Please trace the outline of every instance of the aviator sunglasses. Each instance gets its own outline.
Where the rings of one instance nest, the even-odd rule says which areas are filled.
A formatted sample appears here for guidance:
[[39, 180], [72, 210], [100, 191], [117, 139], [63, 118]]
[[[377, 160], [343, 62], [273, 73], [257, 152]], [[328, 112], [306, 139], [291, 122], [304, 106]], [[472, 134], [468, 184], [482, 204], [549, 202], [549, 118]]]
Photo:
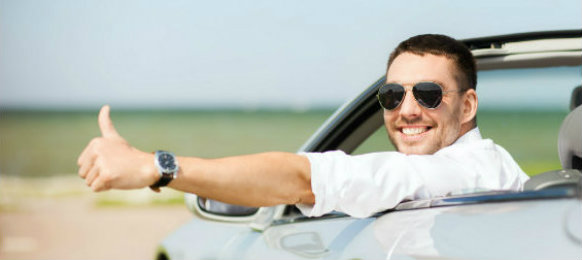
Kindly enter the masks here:
[[[442, 87], [438, 84], [433, 82], [419, 82], [412, 87], [412, 92], [415, 99], [419, 104], [426, 108], [433, 109], [437, 108], [441, 103], [443, 95], [449, 92], [461, 92], [457, 90], [443, 91]], [[389, 83], [380, 87], [378, 91], [377, 97], [382, 108], [388, 110], [392, 110], [398, 107], [402, 102], [406, 94], [406, 90], [404, 86], [394, 83]]]

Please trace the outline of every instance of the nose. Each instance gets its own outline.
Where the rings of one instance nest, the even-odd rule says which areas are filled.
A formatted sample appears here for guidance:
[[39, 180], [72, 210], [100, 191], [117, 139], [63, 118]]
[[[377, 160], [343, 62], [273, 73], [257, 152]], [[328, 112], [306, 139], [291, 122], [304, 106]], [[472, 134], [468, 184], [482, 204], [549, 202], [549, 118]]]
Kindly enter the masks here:
[[403, 117], [407, 119], [411, 119], [417, 117], [421, 114], [421, 110], [420, 106], [416, 100], [415, 99], [411, 90], [406, 90], [406, 93], [401, 105], [400, 104], [400, 109], [399, 114]]

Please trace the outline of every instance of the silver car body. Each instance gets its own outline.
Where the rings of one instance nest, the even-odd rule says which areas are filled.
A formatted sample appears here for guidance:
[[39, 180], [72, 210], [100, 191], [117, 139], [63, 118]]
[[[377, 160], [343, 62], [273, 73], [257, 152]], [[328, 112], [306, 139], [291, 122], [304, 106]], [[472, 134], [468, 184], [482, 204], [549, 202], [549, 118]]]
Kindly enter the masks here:
[[[254, 209], [234, 206], [200, 198], [192, 194], [186, 194], [186, 204], [195, 213], [193, 219], [163, 240], [156, 255], [156, 259], [582, 259], [582, 184], [579, 172], [561, 155], [564, 169], [539, 175], [531, 179], [523, 192], [497, 191], [478, 192], [420, 201], [403, 202], [394, 209], [363, 219], [353, 218], [337, 212], [316, 218], [305, 218], [291, 205]], [[529, 33], [464, 40], [477, 58], [478, 70], [559, 66], [582, 66], [582, 29], [569, 31]], [[350, 153], [378, 128], [382, 126], [381, 111], [377, 105], [373, 95], [385, 78], [381, 78], [360, 95], [337, 110], [305, 144], [299, 151], [321, 151], [340, 149]], [[571, 124], [564, 126], [567, 138], [582, 136], [581, 125], [582, 107], [578, 107], [570, 117]], [[581, 147], [563, 148], [563, 153], [580, 157]], [[570, 144], [582, 141], [571, 141], [567, 139], [561, 141]]]

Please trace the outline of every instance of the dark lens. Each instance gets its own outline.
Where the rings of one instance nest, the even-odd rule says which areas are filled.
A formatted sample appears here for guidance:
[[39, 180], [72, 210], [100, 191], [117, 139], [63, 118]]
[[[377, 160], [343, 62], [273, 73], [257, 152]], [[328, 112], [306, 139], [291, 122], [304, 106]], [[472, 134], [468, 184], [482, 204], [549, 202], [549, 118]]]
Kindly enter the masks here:
[[438, 84], [430, 82], [422, 82], [417, 84], [413, 88], [413, 94], [418, 103], [427, 108], [435, 108], [439, 106], [442, 99], [442, 88]]
[[378, 94], [378, 98], [381, 105], [384, 109], [390, 110], [394, 109], [399, 106], [403, 99], [405, 93], [405, 89], [401, 85], [395, 84], [386, 84], [379, 89]]

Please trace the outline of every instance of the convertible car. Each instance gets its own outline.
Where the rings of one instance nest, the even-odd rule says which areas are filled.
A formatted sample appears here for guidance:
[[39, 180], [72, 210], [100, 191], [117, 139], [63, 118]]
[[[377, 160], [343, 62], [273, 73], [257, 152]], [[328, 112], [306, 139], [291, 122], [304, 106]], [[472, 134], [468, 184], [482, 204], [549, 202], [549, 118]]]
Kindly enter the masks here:
[[[536, 174], [527, 182], [523, 191], [468, 191], [426, 200], [402, 202], [394, 208], [367, 218], [359, 219], [337, 212], [314, 218], [304, 217], [294, 205], [259, 208], [241, 207], [186, 194], [186, 205], [194, 214], [193, 219], [175, 231], [162, 241], [154, 257], [159, 260], [168, 259], [582, 259], [582, 105], [582, 92], [580, 78], [582, 63], [582, 29], [545, 32], [535, 32], [469, 39], [463, 41], [472, 51], [477, 60], [480, 79], [487, 81], [490, 72], [503, 72], [500, 82], [506, 80], [510, 74], [532, 69], [539, 78], [540, 70], [548, 69], [561, 76], [563, 67], [574, 74], [574, 85], [558, 87], [563, 81], [542, 85], [541, 89], [524, 89], [535, 97], [536, 91], [543, 94], [535, 100], [544, 106], [543, 95], [552, 95], [556, 92], [562, 93], [564, 106], [571, 110], [562, 122], [556, 141], [562, 168]], [[375, 95], [386, 78], [381, 78], [355, 98], [337, 110], [301, 148], [300, 152], [320, 152], [339, 149], [353, 154], [382, 127], [382, 112]], [[501, 90], [496, 92], [511, 96], [511, 91]]]

